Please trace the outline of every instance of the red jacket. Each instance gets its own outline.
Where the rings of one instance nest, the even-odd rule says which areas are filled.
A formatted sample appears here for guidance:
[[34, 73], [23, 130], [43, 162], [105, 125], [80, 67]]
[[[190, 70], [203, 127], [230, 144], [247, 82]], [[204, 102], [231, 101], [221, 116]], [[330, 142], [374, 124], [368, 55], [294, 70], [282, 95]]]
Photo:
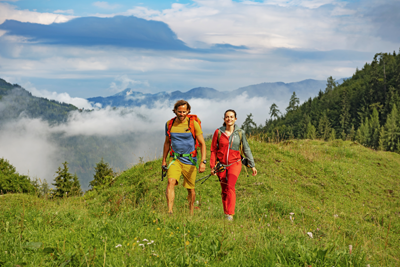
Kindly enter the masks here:
[[210, 167], [213, 168], [216, 164], [216, 160], [217, 160], [224, 165], [228, 165], [241, 160], [240, 149], [236, 150], [232, 149], [232, 144], [235, 138], [239, 138], [239, 134], [232, 133], [229, 138], [222, 130], [219, 142], [219, 147], [218, 144], [218, 131], [221, 129], [217, 129], [214, 133], [211, 146]]

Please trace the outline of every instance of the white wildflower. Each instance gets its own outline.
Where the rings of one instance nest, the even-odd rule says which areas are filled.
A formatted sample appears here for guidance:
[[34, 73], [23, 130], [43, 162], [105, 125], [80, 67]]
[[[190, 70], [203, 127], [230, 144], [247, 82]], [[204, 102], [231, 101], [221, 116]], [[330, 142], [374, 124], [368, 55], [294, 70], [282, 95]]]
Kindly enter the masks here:
[[149, 240], [146, 239], [144, 239], [142, 240], [147, 242]]
[[144, 246], [142, 247], [146, 246], [143, 244], [139, 244], [139, 246]]
[[312, 232], [307, 232], [307, 235], [311, 238], [313, 238], [313, 236]]
[[121, 246], [123, 245], [119, 244], [115, 246], [116, 248], [123, 247]]
[[292, 212], [288, 214], [293, 215], [296, 214]]

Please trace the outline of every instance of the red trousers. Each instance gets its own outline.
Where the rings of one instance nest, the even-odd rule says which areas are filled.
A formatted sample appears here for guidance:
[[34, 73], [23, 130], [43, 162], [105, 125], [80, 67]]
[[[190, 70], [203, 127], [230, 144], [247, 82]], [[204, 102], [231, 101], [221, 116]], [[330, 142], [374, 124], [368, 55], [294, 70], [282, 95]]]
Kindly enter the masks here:
[[222, 192], [221, 191], [224, 213], [230, 215], [234, 215], [235, 211], [236, 196], [235, 187], [236, 183], [242, 167], [241, 160], [240, 162], [235, 163], [227, 168], [224, 172], [218, 173], [218, 178], [219, 176]]

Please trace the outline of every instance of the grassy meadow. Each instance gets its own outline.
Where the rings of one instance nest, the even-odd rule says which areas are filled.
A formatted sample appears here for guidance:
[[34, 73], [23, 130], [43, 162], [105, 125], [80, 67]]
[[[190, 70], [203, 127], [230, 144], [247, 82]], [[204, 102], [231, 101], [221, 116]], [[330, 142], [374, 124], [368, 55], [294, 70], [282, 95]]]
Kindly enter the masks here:
[[174, 214], [170, 217], [166, 212], [165, 190], [167, 181], [161, 182], [161, 160], [150, 161], [133, 167], [120, 174], [113, 186], [102, 191], [89, 191], [84, 196], [59, 199], [47, 199], [25, 194], [6, 195], [0, 196], [0, 266], [330, 266], [400, 266], [400, 155], [395, 153], [374, 151], [352, 142], [337, 140], [330, 142], [312, 140], [288, 141], [277, 144], [267, 143], [251, 138], [249, 142], [253, 152], [259, 174], [254, 178], [243, 170], [236, 186], [237, 194], [236, 214], [232, 223], [224, 220], [219, 184], [213, 176], [203, 184], [196, 184], [196, 207], [194, 217], [188, 214], [187, 193], [180, 183], [176, 188]]

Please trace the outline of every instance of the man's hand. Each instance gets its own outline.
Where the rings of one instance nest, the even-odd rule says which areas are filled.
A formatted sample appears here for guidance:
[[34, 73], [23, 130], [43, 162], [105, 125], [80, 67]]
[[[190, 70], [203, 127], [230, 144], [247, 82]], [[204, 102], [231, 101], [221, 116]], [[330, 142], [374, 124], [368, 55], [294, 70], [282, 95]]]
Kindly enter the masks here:
[[204, 163], [202, 161], [199, 166], [199, 173], [203, 173], [204, 172], [206, 167]]

